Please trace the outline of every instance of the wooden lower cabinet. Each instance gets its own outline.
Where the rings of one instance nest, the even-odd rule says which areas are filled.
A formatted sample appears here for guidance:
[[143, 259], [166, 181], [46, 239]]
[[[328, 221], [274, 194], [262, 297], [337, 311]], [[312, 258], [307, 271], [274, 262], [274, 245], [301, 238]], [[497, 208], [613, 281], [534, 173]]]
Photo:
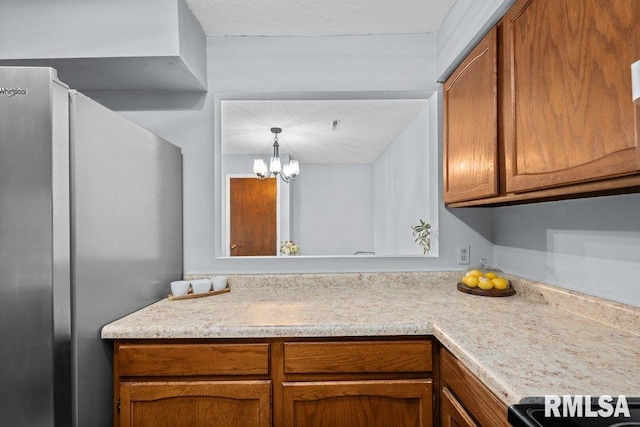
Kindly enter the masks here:
[[501, 401], [453, 355], [442, 347], [440, 354], [440, 378], [441, 390], [440, 395], [441, 399], [441, 425], [446, 426], [511, 427], [507, 419], [507, 406]]
[[283, 346], [283, 378], [282, 419], [275, 420], [276, 424], [288, 427], [299, 426], [413, 426], [431, 426], [433, 413], [432, 370], [432, 341], [428, 339], [410, 339], [384, 340], [363, 339], [359, 340], [346, 340], [285, 342]]
[[382, 426], [432, 426], [432, 380], [422, 380], [382, 380], [303, 382], [287, 382], [283, 383], [284, 393], [284, 426], [314, 427], [333, 426], [338, 427], [365, 426], [369, 427]]
[[273, 382], [270, 372], [270, 361], [271, 343], [239, 340], [129, 340], [114, 342], [114, 396], [115, 408], [114, 425], [130, 427], [225, 426], [268, 427], [272, 425], [272, 404]]
[[462, 405], [455, 397], [447, 387], [443, 387], [441, 394], [441, 423], [442, 427], [478, 427], [478, 425], [468, 413]]
[[116, 340], [114, 346], [114, 426], [255, 426], [259, 427], [348, 426], [411, 426], [428, 427], [436, 424], [447, 427], [507, 427], [507, 407], [454, 356], [429, 337], [379, 337], [381, 338], [188, 340]]
[[256, 381], [179, 381], [157, 382], [125, 382], [120, 384], [120, 426], [142, 427], [209, 426], [215, 425], [226, 426], [267, 427], [271, 425], [271, 382], [266, 380]]

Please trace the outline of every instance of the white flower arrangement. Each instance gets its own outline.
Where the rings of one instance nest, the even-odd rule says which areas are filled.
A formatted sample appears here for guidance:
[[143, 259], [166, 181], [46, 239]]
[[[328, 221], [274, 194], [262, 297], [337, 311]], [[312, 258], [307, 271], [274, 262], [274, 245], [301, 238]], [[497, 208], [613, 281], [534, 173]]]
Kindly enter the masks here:
[[299, 254], [301, 248], [292, 241], [285, 241], [285, 242], [281, 244], [280, 251], [280, 253], [287, 256], [290, 255], [295, 255]]

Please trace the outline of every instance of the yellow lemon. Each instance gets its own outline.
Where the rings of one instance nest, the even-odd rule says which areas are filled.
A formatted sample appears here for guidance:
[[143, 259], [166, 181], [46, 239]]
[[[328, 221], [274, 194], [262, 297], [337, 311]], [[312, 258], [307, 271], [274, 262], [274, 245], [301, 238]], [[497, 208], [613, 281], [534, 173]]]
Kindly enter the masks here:
[[479, 281], [477, 277], [473, 276], [464, 276], [466, 277], [462, 278], [462, 283], [466, 285], [467, 287], [474, 288], [478, 286]]
[[466, 276], [471, 276], [479, 278], [483, 276], [482, 272], [481, 272], [478, 270], [472, 270], [468, 272], [467, 271]]
[[494, 279], [498, 277], [495, 273], [491, 272], [487, 272], [485, 275], [486, 278], [489, 279]]
[[479, 279], [478, 287], [483, 290], [489, 290], [493, 288], [495, 286], [494, 285], [493, 281], [483, 277]]
[[501, 277], [497, 277], [493, 279], [492, 279], [495, 289], [501, 290], [505, 290], [509, 287], [509, 283], [507, 279]]

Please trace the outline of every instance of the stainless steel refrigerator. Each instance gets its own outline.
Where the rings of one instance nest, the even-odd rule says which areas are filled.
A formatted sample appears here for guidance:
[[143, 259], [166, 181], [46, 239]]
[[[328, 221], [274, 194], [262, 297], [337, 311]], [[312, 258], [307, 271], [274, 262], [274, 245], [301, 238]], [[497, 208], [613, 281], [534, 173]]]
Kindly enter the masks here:
[[113, 421], [112, 347], [100, 339], [100, 330], [103, 325], [162, 298], [169, 292], [169, 282], [182, 277], [182, 150], [60, 83], [53, 68], [0, 67], [0, 426], [111, 426]]

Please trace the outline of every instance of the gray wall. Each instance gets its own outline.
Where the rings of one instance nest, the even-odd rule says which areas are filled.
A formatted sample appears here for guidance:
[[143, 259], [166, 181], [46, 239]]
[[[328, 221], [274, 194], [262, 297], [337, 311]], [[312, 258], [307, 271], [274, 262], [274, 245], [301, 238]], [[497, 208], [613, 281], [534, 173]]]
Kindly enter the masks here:
[[439, 82], [444, 82], [456, 67], [481, 39], [505, 13], [516, 0], [457, 0], [450, 12], [436, 34], [437, 52], [437, 61], [436, 74]]
[[49, 66], [56, 68], [60, 79], [85, 92], [108, 91], [170, 90], [181, 91], [203, 91], [206, 87], [205, 57], [206, 39], [200, 25], [188, 8], [185, 0], [112, 0], [108, 1], [84, 0], [3, 0], [0, 4], [1, 23], [0, 28], [0, 65]]
[[301, 164], [301, 174], [292, 185], [292, 235], [295, 242], [300, 245], [302, 255], [352, 255], [357, 251], [373, 251], [372, 223], [373, 209], [372, 164]]
[[[629, 218], [639, 203], [638, 195], [613, 197], [606, 202], [596, 199], [493, 209], [489, 208], [446, 209], [439, 203], [439, 258], [363, 259], [265, 261], [248, 263], [222, 263], [215, 259], [219, 230], [215, 224], [216, 193], [214, 171], [220, 160], [215, 148], [219, 141], [219, 100], [232, 93], [294, 92], [298, 93], [315, 92], [424, 91], [428, 97], [437, 87], [435, 79], [445, 77], [479, 37], [499, 16], [512, 0], [480, 2], [458, 0], [437, 36], [417, 35], [335, 37], [268, 37], [211, 38], [207, 40], [209, 93], [196, 105], [161, 111], [163, 98], [157, 98], [149, 110], [133, 111], [133, 99], [123, 99], [119, 108], [128, 117], [181, 146], [184, 156], [185, 272], [351, 271], [430, 270], [461, 268], [455, 262], [456, 245], [471, 244], [471, 264], [477, 264], [482, 256], [493, 262], [495, 238], [495, 263], [506, 271], [626, 302], [638, 303], [631, 281], [611, 273], [616, 279], [597, 280], [597, 274], [586, 274], [585, 266], [600, 265], [599, 271], [635, 273], [638, 263], [629, 247], [636, 247], [635, 235], [639, 229]], [[440, 123], [440, 94], [429, 103], [430, 124]], [[442, 140], [437, 125], [429, 129], [431, 142]], [[539, 239], [545, 235], [545, 243], [530, 247], [532, 239]], [[562, 228], [558, 221], [570, 221], [574, 228]], [[579, 240], [593, 242], [598, 241], [580, 249]], [[615, 224], [631, 224], [623, 230], [617, 230]], [[603, 217], [597, 222], [594, 212], [599, 212]], [[601, 291], [603, 282], [609, 283], [606, 291]]]
[[393, 255], [402, 254], [423, 254], [422, 248], [415, 243], [412, 233], [411, 226], [419, 223], [420, 218], [429, 223], [438, 218], [431, 218], [432, 204], [437, 206], [439, 200], [435, 196], [438, 190], [432, 191], [429, 172], [430, 158], [429, 144], [425, 143], [429, 134], [429, 108], [427, 104], [376, 160], [373, 166], [374, 210], [374, 249], [377, 254]]
[[495, 208], [495, 259], [497, 264], [507, 272], [574, 290], [622, 302], [640, 307], [640, 214], [640, 194], [613, 196]]
[[413, 35], [351, 36], [317, 37], [213, 37], [208, 39], [208, 67], [210, 92], [252, 92], [365, 91], [387, 91], [420, 90], [432, 92], [438, 88], [435, 79], [435, 54], [436, 40], [433, 34]]
[[[307, 272], [435, 270], [462, 268], [455, 263], [456, 245], [463, 243], [472, 245], [472, 262], [478, 263], [480, 257], [492, 258], [493, 249], [490, 240], [493, 212], [480, 209], [462, 209], [452, 214], [440, 204], [438, 209], [440, 258], [409, 257], [374, 259], [370, 257], [319, 259], [280, 257], [276, 259], [226, 260], [216, 259], [220, 228], [216, 224], [216, 202], [220, 197], [215, 170], [220, 167], [219, 143], [220, 139], [220, 101], [238, 94], [293, 93], [303, 97], [308, 93], [351, 94], [356, 92], [372, 96], [371, 92], [394, 91], [401, 95], [404, 91], [419, 92], [427, 99], [436, 89], [435, 76], [435, 37], [431, 35], [390, 35], [384, 36], [306, 37], [224, 37], [208, 39], [208, 94], [199, 110], [127, 111], [126, 104], [120, 108], [123, 114], [182, 147], [184, 160], [185, 273], [234, 272]], [[440, 94], [435, 94], [429, 104], [429, 122], [437, 124], [440, 111]], [[429, 126], [430, 150], [437, 159], [440, 136], [438, 126]], [[441, 168], [430, 168], [436, 177], [441, 176]]]
[[[87, 58], [110, 57], [135, 57], [145, 52], [149, 55], [169, 56], [178, 52], [178, 18], [176, 0], [111, 0], [107, 2], [78, 0], [58, 0], [54, 2], [47, 0], [3, 0], [0, 9], [3, 23], [0, 27], [0, 57], [4, 59], [21, 58]], [[152, 3], [153, 13], [149, 13], [149, 8]]]
[[[178, 35], [179, 41], [179, 49], [180, 55], [190, 73], [194, 75], [198, 81], [207, 82], [206, 69], [206, 55], [201, 54], [206, 51], [206, 37], [198, 21], [189, 8], [185, 0], [177, 0], [179, 33]], [[154, 1], [154, 8], [157, 3]]]

